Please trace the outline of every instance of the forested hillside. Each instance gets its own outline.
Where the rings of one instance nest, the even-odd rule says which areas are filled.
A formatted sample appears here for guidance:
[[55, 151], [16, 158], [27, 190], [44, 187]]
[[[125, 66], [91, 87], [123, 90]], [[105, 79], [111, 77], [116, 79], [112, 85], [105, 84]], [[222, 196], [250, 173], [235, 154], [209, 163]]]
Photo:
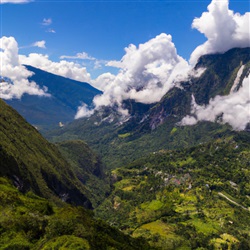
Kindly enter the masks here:
[[147, 238], [151, 245], [163, 249], [249, 249], [250, 245], [250, 209], [250, 185], [250, 171], [249, 167], [250, 157], [249, 133], [233, 133], [214, 141], [187, 149], [172, 151], [162, 150], [135, 161], [126, 166], [112, 171], [113, 191], [109, 198], [100, 206], [96, 210], [96, 215], [135, 237], [142, 236]]
[[[94, 219], [92, 211], [84, 208], [92, 208], [92, 201], [94, 205], [104, 199], [105, 192], [109, 190], [105, 180], [101, 162], [95, 154], [82, 142], [71, 142], [60, 144], [65, 154], [70, 153], [66, 147], [73, 144], [83, 155], [76, 151], [73, 155], [85, 164], [71, 166], [63, 157], [55, 145], [49, 143], [13, 109], [0, 100], [0, 214], [0, 249], [125, 249], [151, 249], [145, 240], [131, 238], [100, 220]], [[91, 188], [96, 180], [100, 181], [95, 190]]]

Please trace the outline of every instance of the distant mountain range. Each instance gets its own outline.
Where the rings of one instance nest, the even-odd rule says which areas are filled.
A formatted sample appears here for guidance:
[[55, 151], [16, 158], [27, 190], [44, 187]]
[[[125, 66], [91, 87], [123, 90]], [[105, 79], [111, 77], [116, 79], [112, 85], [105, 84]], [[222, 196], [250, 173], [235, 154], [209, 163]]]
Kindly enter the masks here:
[[28, 80], [34, 81], [42, 88], [46, 86], [51, 97], [47, 97], [35, 96], [24, 94], [20, 100], [16, 99], [8, 100], [6, 102], [18, 111], [22, 116], [26, 118], [28, 122], [34, 125], [40, 129], [44, 129], [58, 126], [59, 122], [64, 123], [73, 121], [77, 111], [78, 106], [85, 102], [87, 105], [91, 105], [93, 98], [97, 95], [103, 93], [87, 83], [77, 81], [53, 74], [31, 66], [26, 65], [26, 68], [30, 71], [34, 73]]
[[[224, 135], [233, 130], [230, 125], [218, 122], [206, 121], [201, 121], [192, 126], [179, 126], [180, 122], [185, 116], [190, 115], [192, 99], [194, 96], [197, 105], [207, 105], [210, 99], [218, 95], [224, 96], [228, 95], [233, 87], [236, 91], [242, 86], [242, 81], [250, 73], [250, 48], [239, 49], [235, 48], [223, 54], [206, 55], [201, 57], [196, 65], [195, 70], [206, 69], [199, 77], [190, 76], [188, 80], [181, 82], [179, 87], [174, 87], [167, 93], [163, 97], [158, 103], [147, 105], [128, 100], [124, 102], [123, 106], [129, 110], [130, 118], [126, 120], [117, 112], [115, 108], [105, 107], [97, 112], [88, 119], [84, 118], [75, 121], [62, 129], [51, 131], [45, 134], [51, 141], [59, 141], [72, 138], [72, 139], [79, 138], [85, 141], [100, 154], [109, 168], [113, 168], [128, 163], [132, 160], [142, 156], [147, 153], [164, 149], [176, 149], [196, 145]], [[244, 69], [236, 86], [234, 86], [237, 73], [244, 64]]]

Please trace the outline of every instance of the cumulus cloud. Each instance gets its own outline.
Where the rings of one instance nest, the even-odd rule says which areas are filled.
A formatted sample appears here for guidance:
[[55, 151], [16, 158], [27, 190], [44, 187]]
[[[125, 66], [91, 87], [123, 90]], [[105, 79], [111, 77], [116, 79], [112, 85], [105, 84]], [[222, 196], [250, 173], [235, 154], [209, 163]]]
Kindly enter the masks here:
[[[117, 105], [121, 107], [122, 101], [126, 99], [132, 99], [138, 102], [147, 103], [153, 103], [158, 101], [174, 86], [180, 87], [178, 82], [187, 80], [191, 77], [198, 77], [203, 73], [205, 69], [198, 69], [200, 71], [190, 70], [196, 63], [199, 57], [205, 54], [216, 53], [222, 53], [234, 47], [246, 47], [250, 46], [250, 30], [249, 25], [250, 13], [248, 12], [243, 15], [236, 13], [229, 9], [229, 0], [212, 0], [208, 7], [208, 11], [203, 13], [201, 17], [193, 19], [192, 27], [196, 29], [207, 37], [207, 41], [195, 49], [190, 58], [190, 65], [178, 55], [170, 35], [162, 34], [137, 47], [132, 44], [125, 49], [125, 54], [120, 61], [109, 61], [106, 66], [112, 66], [120, 69], [117, 75], [106, 73], [93, 80], [92, 84], [103, 91], [103, 95], [95, 97], [94, 102], [96, 108], [105, 105]], [[184, 120], [186, 124], [194, 124], [196, 121], [194, 117], [186, 117]]]
[[[28, 71], [25, 67], [21, 65], [18, 55], [18, 45], [16, 41], [13, 37], [2, 37], [0, 40], [0, 49], [1, 69], [0, 74], [2, 78], [0, 85], [0, 98], [7, 99], [17, 98], [21, 98], [24, 93], [31, 94], [29, 95], [50, 96], [46, 93], [46, 89], [40, 89], [38, 85], [34, 82], [29, 82], [28, 79], [32, 74], [32, 73]], [[10, 80], [8, 81], [2, 80], [6, 78]]]
[[96, 80], [92, 80], [91, 84], [95, 87], [103, 91], [104, 89], [108, 87], [109, 84], [115, 80], [116, 76], [112, 74], [110, 72], [102, 74], [95, 79]]
[[44, 48], [45, 50], [46, 46], [45, 47], [46, 42], [43, 40], [35, 42], [31, 45], [34, 47]]
[[[162, 33], [154, 38], [138, 46], [131, 44], [125, 49], [125, 54], [120, 61], [111, 61], [106, 64], [108, 66], [116, 67], [120, 69], [118, 74], [114, 75], [110, 73], [105, 73], [101, 75], [90, 83], [97, 88], [103, 91], [103, 94], [95, 97], [93, 101], [96, 110], [103, 106], [117, 106], [120, 113], [124, 115], [128, 115], [128, 111], [122, 109], [123, 100], [132, 99], [138, 102], [150, 104], [159, 101], [166, 92], [178, 84], [178, 82], [188, 75], [191, 69], [187, 62], [181, 57], [177, 53], [175, 46], [172, 41], [172, 36]], [[77, 118], [84, 116], [84, 111], [81, 115], [77, 113]]]
[[83, 82], [90, 82], [91, 80], [90, 74], [87, 71], [85, 67], [83, 67], [79, 64], [73, 62], [69, 62], [65, 60], [62, 60], [58, 62], [54, 62], [50, 60], [48, 55], [39, 54], [35, 53], [32, 53], [27, 56], [23, 55], [19, 55], [20, 62], [23, 64], [30, 65], [34, 67], [39, 68], [48, 72], [62, 76], [75, 80]]
[[200, 121], [210, 121], [214, 122], [218, 120], [219, 122], [223, 123], [227, 123], [231, 125], [235, 130], [244, 130], [250, 121], [250, 75], [244, 79], [244, 80], [241, 88], [236, 92], [231, 92], [231, 94], [227, 96], [217, 96], [211, 100], [207, 106], [200, 106], [196, 104], [193, 97], [192, 104], [192, 115], [184, 117], [182, 121], [181, 120], [181, 125], [193, 125]]
[[112, 66], [120, 69], [119, 73], [115, 75], [108, 73], [99, 76], [96, 80], [92, 81], [93, 85], [104, 91], [103, 95], [98, 96], [93, 100], [96, 107], [115, 104], [121, 106], [123, 100], [128, 99], [132, 99], [138, 102], [147, 103], [153, 103], [159, 101], [164, 94], [170, 89], [175, 86], [175, 82], [190, 70], [188, 63], [181, 57], [177, 53], [175, 46], [172, 41], [172, 36], [163, 33], [159, 35], [143, 44], [141, 44], [137, 47], [132, 44], [125, 48], [125, 54], [120, 61], [111, 61], [107, 63], [107, 66]]
[[229, 0], [212, 0], [211, 4], [208, 7], [208, 11], [203, 13], [201, 17], [193, 19], [192, 27], [200, 32], [206, 36], [207, 40], [205, 43], [199, 46], [195, 49], [191, 55], [190, 62], [193, 66], [196, 63], [199, 57], [205, 54], [218, 53], [216, 52], [222, 53], [227, 51], [232, 48], [239, 47], [241, 48], [250, 46], [250, 26], [249, 22], [250, 18], [250, 12], [246, 12], [243, 16], [238, 13], [235, 13], [231, 10], [229, 10]]
[[34, 0], [1, 0], [0, 3], [1, 4], [10, 3], [14, 4], [18, 4], [31, 2]]

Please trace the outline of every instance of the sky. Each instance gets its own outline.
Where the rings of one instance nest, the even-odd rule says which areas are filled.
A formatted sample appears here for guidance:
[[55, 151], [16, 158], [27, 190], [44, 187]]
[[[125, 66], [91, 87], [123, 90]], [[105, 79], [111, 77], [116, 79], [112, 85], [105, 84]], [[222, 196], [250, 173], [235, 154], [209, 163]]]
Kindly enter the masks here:
[[[94, 103], [95, 109], [103, 105], [111, 105], [115, 104], [121, 107], [123, 100], [129, 98], [142, 103], [150, 103], [157, 102], [168, 90], [177, 85], [179, 81], [184, 79], [191, 75], [198, 75], [203, 72], [196, 72], [192, 69], [201, 55], [212, 53], [222, 53], [234, 47], [250, 47], [250, 5], [249, 0], [204, 0], [182, 1], [159, 0], [152, 1], [129, 0], [77, 1], [15, 0], [1, 0], [0, 9], [1, 14], [0, 43], [1, 75], [9, 77], [14, 84], [2, 84], [0, 91], [0, 97], [7, 99], [16, 98], [21, 98], [23, 93], [49, 96], [45, 86], [41, 90], [34, 82], [30, 83], [27, 79], [31, 74], [21, 64], [27, 64], [60, 75], [83, 82], [88, 82], [97, 88], [103, 91], [103, 95], [95, 98]], [[91, 110], [83, 104], [76, 117], [93, 114]], [[126, 115], [126, 111], [120, 108], [120, 112]]]

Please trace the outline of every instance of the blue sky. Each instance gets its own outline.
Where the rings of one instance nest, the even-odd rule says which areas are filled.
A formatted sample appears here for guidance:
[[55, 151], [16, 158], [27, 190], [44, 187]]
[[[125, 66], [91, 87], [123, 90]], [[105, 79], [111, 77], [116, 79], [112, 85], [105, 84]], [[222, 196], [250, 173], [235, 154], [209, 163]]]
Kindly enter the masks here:
[[[162, 33], [171, 34], [174, 43], [177, 49], [178, 54], [188, 60], [193, 50], [200, 44], [206, 40], [204, 36], [196, 30], [191, 28], [192, 20], [200, 15], [204, 12], [211, 1], [128, 1], [39, 1], [35, 1], [24, 4], [1, 4], [1, 36], [13, 36], [19, 44], [19, 54], [40, 53], [47, 54], [51, 60], [56, 61], [63, 55], [73, 56], [79, 53], [86, 52], [90, 56], [100, 60], [120, 60], [124, 54], [124, 48], [131, 44], [138, 45], [147, 41]], [[249, 11], [249, 0], [236, 1], [230, 1], [229, 7], [236, 12], [244, 13]], [[92, 77], [95, 77], [108, 70], [114, 73], [115, 69], [110, 68], [94, 69], [93, 61], [89, 60], [85, 60], [80, 62], [85, 64]], [[46, 48], [30, 47], [37, 41], [43, 41], [47, 42], [45, 44]]]

